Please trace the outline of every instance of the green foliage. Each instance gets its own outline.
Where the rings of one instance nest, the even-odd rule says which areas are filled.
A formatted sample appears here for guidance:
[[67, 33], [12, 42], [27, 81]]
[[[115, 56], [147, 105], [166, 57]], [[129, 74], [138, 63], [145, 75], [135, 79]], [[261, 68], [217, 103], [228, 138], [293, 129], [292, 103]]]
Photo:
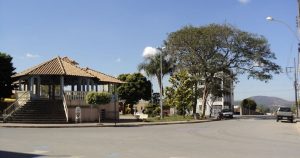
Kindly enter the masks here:
[[125, 105], [129, 104], [131, 105], [135, 104], [141, 99], [146, 100], [150, 100], [151, 98], [151, 82], [145, 78], [142, 74], [138, 73], [134, 73], [132, 74], [122, 74], [118, 76], [118, 79], [122, 81], [124, 81], [127, 83], [122, 84], [117, 87], [117, 89], [120, 99], [124, 99], [125, 101]]
[[272, 110], [268, 107], [263, 106], [265, 105], [259, 105], [256, 107], [256, 111], [263, 114], [270, 113], [271, 111]]
[[251, 108], [249, 109], [255, 111], [257, 106], [256, 102], [254, 100], [250, 99], [244, 99], [243, 101], [242, 99], [241, 106], [242, 107], [247, 109]]
[[176, 73], [169, 79], [170, 84], [171, 82], [171, 87], [167, 87], [166, 90], [166, 104], [170, 106], [171, 107], [176, 107], [177, 111], [179, 115], [185, 115], [186, 113], [186, 111], [190, 111], [192, 107], [193, 103], [193, 83], [187, 72], [183, 70]]
[[13, 87], [12, 86], [12, 81], [13, 83], [11, 76], [15, 74], [14, 72], [15, 68], [13, 66], [12, 61], [12, 57], [9, 55], [5, 53], [0, 52], [0, 98], [10, 97], [11, 96]]
[[193, 116], [187, 116], [177, 115], [174, 115], [170, 116], [166, 116], [162, 119], [159, 118], [161, 117], [156, 117], [148, 118], [147, 121], [150, 122], [164, 122], [179, 121], [189, 121], [193, 120]]
[[154, 104], [150, 103], [145, 107], [145, 109], [144, 113], [149, 115], [150, 117], [154, 117], [160, 115], [160, 109], [159, 105]]
[[[262, 36], [246, 32], [232, 26], [225, 24], [221, 25], [215, 24], [209, 24], [211, 25], [196, 27], [192, 26], [188, 26], [170, 34], [165, 42], [167, 51], [177, 63], [177, 67], [181, 69], [186, 69], [191, 76], [198, 82], [196, 83], [203, 85], [202, 92], [202, 105], [206, 105], [208, 94], [212, 92], [212, 88], [216, 88], [214, 85], [217, 80], [226, 80], [237, 81], [237, 75], [248, 73], [248, 78], [258, 79], [266, 82], [272, 78], [272, 73], [279, 74], [281, 70], [280, 66], [271, 61], [276, 59], [275, 54], [270, 49], [267, 40]], [[201, 117], [205, 117], [205, 108], [202, 108], [202, 113]]]
[[104, 92], [89, 92], [86, 97], [86, 102], [89, 104], [105, 104], [110, 103], [112, 95], [110, 93]]
[[297, 113], [297, 109], [296, 105], [292, 105], [291, 107], [291, 111], [295, 114]]

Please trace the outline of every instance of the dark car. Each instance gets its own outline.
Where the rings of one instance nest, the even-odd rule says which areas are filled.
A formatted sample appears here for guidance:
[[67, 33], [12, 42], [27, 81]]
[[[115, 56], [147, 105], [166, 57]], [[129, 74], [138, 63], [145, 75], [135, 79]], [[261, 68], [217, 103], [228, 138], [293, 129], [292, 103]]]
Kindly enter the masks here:
[[219, 116], [218, 117], [222, 119], [223, 118], [233, 118], [233, 111], [229, 109], [223, 109], [220, 113], [219, 111]]

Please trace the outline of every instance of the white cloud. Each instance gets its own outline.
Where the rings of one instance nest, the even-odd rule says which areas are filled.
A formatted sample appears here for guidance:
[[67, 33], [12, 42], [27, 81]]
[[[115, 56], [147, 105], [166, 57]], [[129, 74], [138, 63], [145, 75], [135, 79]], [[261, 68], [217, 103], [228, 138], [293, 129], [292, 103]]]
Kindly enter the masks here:
[[143, 70], [141, 70], [140, 73], [145, 76], [147, 76], [146, 72]]
[[118, 62], [121, 62], [121, 58], [118, 58], [114, 61]]
[[249, 3], [250, 3], [251, 0], [238, 0], [238, 2], [245, 5]]
[[38, 58], [40, 56], [36, 54], [26, 53], [26, 57], [29, 58]]
[[150, 57], [160, 52], [159, 51], [159, 50], [155, 48], [151, 47], [146, 47], [143, 52], [143, 57]]

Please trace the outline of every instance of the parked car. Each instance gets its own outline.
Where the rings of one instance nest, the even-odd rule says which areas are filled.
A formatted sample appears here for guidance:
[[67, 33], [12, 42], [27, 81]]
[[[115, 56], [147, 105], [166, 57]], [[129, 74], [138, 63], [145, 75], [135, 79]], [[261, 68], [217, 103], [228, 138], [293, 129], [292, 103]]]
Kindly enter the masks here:
[[293, 122], [294, 118], [293, 114], [290, 107], [279, 107], [276, 113], [277, 122], [280, 120], [290, 120], [288, 121]]
[[224, 109], [220, 112], [219, 113], [218, 119], [219, 117], [219, 119], [228, 118], [233, 118], [233, 111], [229, 109]]

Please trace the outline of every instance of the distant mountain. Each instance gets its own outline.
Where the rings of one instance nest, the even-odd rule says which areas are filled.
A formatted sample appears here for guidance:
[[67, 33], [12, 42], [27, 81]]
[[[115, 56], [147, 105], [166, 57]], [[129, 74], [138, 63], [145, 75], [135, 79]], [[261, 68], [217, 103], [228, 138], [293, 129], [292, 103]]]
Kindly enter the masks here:
[[[253, 100], [258, 104], [256, 105], [262, 105], [266, 107], [273, 108], [271, 107], [286, 106], [290, 106], [294, 104], [294, 102], [285, 100], [281, 98], [276, 97], [264, 96], [251, 96], [253, 97], [248, 97]], [[241, 101], [234, 101], [235, 105], [240, 105]]]

